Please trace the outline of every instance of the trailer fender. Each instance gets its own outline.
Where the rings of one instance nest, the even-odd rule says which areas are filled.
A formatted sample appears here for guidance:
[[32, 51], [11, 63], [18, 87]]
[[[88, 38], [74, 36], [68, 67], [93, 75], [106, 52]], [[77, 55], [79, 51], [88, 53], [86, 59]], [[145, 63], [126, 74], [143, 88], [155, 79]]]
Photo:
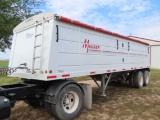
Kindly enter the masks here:
[[9, 118], [11, 113], [11, 104], [9, 99], [3, 96], [0, 96], [0, 120], [2, 119]]
[[81, 88], [79, 89], [81, 89], [83, 94], [85, 94], [82, 86], [73, 80], [59, 80], [55, 81], [47, 88], [45, 92], [44, 101], [48, 103], [56, 104], [57, 98], [58, 95], [62, 88], [66, 86], [68, 84], [75, 84]]

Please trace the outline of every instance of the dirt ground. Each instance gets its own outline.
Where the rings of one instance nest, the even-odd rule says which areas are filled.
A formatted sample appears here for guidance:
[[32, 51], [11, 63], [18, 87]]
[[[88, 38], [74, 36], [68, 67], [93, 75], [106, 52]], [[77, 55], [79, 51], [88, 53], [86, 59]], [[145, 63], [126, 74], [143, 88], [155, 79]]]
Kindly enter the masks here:
[[[107, 97], [101, 97], [98, 89], [93, 81], [88, 81], [85, 83], [89, 83], [92, 85], [93, 89], [93, 104], [92, 109], [84, 109], [80, 115], [75, 119], [78, 120], [159, 120], [160, 118], [160, 80], [155, 80], [157, 81], [152, 81], [149, 86], [142, 88], [144, 89], [139, 89], [131, 88], [126, 84], [120, 84], [122, 85], [117, 84], [108, 87], [106, 91]], [[34, 108], [28, 105], [22, 101], [18, 101], [20, 102], [17, 102], [15, 107], [12, 110], [12, 114], [10, 118], [5, 120], [55, 120], [55, 118], [50, 115], [42, 108]]]

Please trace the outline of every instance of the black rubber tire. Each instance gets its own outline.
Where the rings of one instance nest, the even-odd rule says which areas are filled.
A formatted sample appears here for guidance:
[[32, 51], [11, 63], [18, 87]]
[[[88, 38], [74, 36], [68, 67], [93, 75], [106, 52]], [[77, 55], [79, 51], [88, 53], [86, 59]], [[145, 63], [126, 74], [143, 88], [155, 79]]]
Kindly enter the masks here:
[[25, 100], [23, 101], [33, 107], [41, 107], [42, 106], [40, 102], [40, 100], [36, 99], [27, 99], [29, 100]]
[[132, 72], [130, 73], [129, 74], [129, 78], [128, 76], [129, 82], [129, 86], [134, 88], [135, 87], [134, 84], [134, 74], [136, 73]]
[[143, 79], [143, 75], [142, 71], [136, 71], [134, 77], [134, 87], [137, 88], [142, 88], [144, 83]]
[[144, 70], [143, 72], [143, 76], [144, 84], [142, 85], [147, 86], [149, 84], [150, 80], [150, 72], [148, 70]]
[[[51, 104], [51, 108], [53, 116], [57, 118], [57, 119], [64, 120], [72, 120], [81, 113], [81, 112], [83, 108], [83, 93], [81, 89], [78, 85], [74, 84], [69, 84], [65, 86], [64, 86], [59, 93], [57, 98], [57, 102], [54, 106], [54, 104]], [[71, 113], [67, 113], [64, 109], [63, 102], [64, 102], [63, 100], [65, 96], [68, 93], [70, 93], [73, 92], [77, 94], [79, 102], [78, 101], [78, 105], [75, 110]]]

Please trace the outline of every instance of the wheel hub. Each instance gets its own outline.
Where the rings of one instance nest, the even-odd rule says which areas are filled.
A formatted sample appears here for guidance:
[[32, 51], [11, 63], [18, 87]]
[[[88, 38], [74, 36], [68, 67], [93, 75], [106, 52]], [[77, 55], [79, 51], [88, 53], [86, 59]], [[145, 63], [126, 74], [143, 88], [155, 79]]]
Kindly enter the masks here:
[[70, 104], [70, 100], [68, 99], [66, 99], [65, 102], [65, 104], [68, 104], [66, 105]]
[[66, 111], [64, 112], [70, 113], [74, 112], [78, 106], [79, 102], [79, 98], [77, 94], [78, 93], [76, 93], [72, 91], [72, 92], [67, 93], [64, 97], [63, 102], [62, 100], [63, 104], [62, 102], [63, 109]]

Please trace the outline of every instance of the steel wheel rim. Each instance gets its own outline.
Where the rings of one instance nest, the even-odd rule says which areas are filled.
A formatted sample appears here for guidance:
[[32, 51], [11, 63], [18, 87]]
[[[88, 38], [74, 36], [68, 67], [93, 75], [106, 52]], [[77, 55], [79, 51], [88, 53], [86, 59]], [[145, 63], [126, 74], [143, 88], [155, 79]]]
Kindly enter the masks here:
[[62, 106], [65, 112], [69, 113], [73, 113], [77, 108], [79, 103], [79, 98], [77, 93], [73, 91], [66, 93], [62, 101]]
[[139, 83], [141, 87], [142, 85], [143, 87], [143, 76], [141, 76], [140, 79]]

